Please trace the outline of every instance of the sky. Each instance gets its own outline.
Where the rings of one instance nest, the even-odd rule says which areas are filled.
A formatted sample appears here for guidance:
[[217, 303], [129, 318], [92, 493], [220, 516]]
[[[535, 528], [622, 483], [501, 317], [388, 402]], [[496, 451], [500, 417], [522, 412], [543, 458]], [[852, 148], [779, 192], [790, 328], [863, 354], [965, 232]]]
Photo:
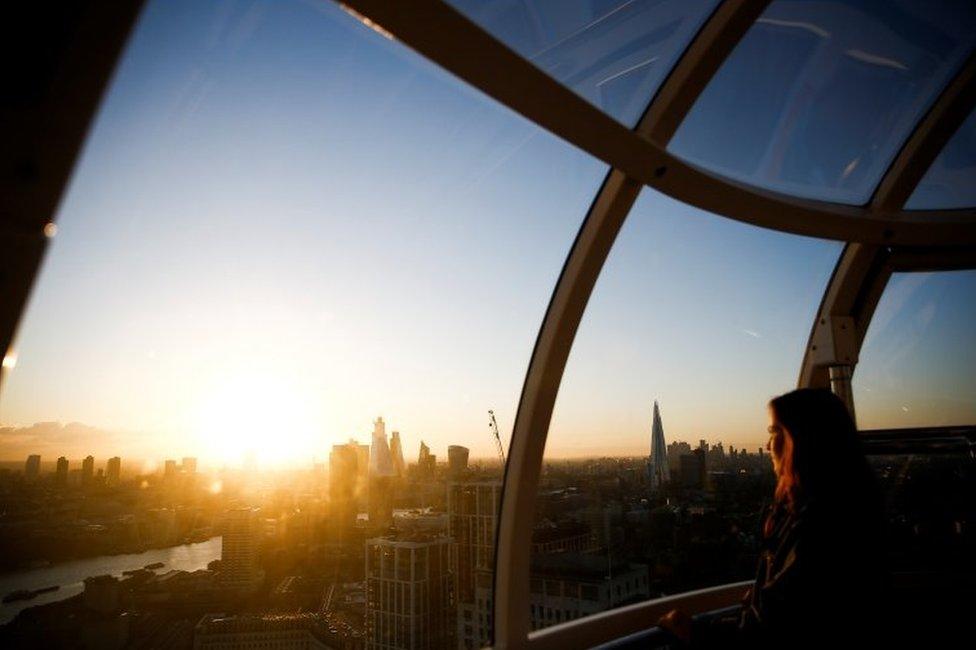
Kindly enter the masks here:
[[[562, 264], [607, 167], [479, 94], [395, 42], [374, 33], [329, 2], [149, 2], [112, 82], [58, 213], [58, 227], [15, 343], [17, 361], [0, 392], [0, 459], [18, 459], [29, 453], [163, 458], [196, 455], [212, 462], [237, 463], [250, 451], [268, 464], [322, 462], [333, 445], [354, 437], [365, 443], [377, 415], [401, 433], [408, 458], [415, 458], [421, 439], [442, 456], [450, 443], [469, 446], [473, 456], [494, 457], [486, 411], [494, 409], [507, 444], [532, 346]], [[547, 443], [547, 457], [648, 453], [653, 400], [660, 402], [667, 441], [707, 439], [755, 449], [766, 440], [765, 403], [794, 386], [813, 316], [841, 244], [775, 233], [716, 217], [644, 190], [600, 277], [570, 356]], [[954, 324], [964, 343], [971, 331]]]

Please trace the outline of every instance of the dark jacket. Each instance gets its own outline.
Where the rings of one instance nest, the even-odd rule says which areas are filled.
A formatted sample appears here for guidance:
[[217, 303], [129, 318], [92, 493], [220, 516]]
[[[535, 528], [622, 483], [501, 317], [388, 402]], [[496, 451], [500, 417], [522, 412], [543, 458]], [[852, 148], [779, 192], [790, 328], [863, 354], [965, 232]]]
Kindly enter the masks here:
[[828, 501], [799, 503], [793, 510], [781, 505], [770, 506], [762, 520], [771, 517], [771, 530], [763, 536], [754, 584], [746, 595], [739, 620], [733, 624], [712, 623], [694, 631], [694, 646], [749, 647], [832, 647], [854, 641], [878, 641], [878, 615], [884, 609], [882, 601], [885, 586], [879, 512], [875, 508], [838, 499]]

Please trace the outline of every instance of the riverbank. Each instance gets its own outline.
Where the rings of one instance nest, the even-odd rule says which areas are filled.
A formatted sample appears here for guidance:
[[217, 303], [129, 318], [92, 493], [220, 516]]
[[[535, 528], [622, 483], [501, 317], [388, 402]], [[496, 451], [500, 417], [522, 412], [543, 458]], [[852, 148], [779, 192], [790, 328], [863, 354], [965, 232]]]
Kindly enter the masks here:
[[32, 599], [0, 604], [0, 625], [9, 622], [21, 611], [30, 607], [64, 600], [82, 592], [84, 578], [106, 574], [121, 576], [124, 571], [142, 568], [149, 564], [162, 563], [161, 571], [177, 570], [190, 571], [207, 568], [208, 562], [220, 558], [221, 537], [215, 536], [203, 542], [184, 544], [163, 549], [155, 549], [137, 553], [109, 555], [57, 563], [44, 567], [25, 569], [0, 574], [0, 597], [11, 592], [21, 590], [35, 590], [55, 585], [59, 586], [59, 590], [41, 594]]

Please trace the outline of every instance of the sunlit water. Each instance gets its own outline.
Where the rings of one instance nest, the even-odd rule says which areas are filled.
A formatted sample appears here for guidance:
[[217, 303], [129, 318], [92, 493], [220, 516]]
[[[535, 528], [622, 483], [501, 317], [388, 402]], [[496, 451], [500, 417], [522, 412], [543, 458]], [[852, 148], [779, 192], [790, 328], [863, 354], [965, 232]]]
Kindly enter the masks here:
[[215, 537], [205, 542], [177, 546], [165, 549], [150, 550], [143, 553], [99, 557], [60, 563], [45, 567], [0, 574], [0, 599], [12, 591], [26, 589], [32, 590], [60, 584], [60, 590], [43, 594], [32, 599], [3, 603], [0, 607], [0, 625], [9, 622], [21, 611], [29, 607], [53, 602], [71, 597], [83, 591], [83, 580], [88, 577], [106, 574], [121, 576], [123, 571], [141, 568], [148, 564], [162, 562], [165, 566], [156, 572], [163, 572], [174, 569], [190, 571], [206, 568], [208, 563], [220, 557], [221, 547], [221, 537]]

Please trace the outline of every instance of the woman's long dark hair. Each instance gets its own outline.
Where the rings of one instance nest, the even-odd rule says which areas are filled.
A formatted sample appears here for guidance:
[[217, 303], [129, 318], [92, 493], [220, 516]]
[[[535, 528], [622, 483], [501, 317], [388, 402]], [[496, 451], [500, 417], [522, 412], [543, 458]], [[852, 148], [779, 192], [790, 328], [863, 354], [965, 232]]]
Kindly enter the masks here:
[[792, 510], [799, 503], [813, 500], [835, 504], [864, 505], [874, 512], [878, 507], [878, 494], [874, 477], [863, 452], [855, 425], [844, 402], [830, 391], [823, 389], [799, 389], [774, 398], [769, 404], [775, 420], [784, 430], [784, 453], [777, 482], [776, 500]]

